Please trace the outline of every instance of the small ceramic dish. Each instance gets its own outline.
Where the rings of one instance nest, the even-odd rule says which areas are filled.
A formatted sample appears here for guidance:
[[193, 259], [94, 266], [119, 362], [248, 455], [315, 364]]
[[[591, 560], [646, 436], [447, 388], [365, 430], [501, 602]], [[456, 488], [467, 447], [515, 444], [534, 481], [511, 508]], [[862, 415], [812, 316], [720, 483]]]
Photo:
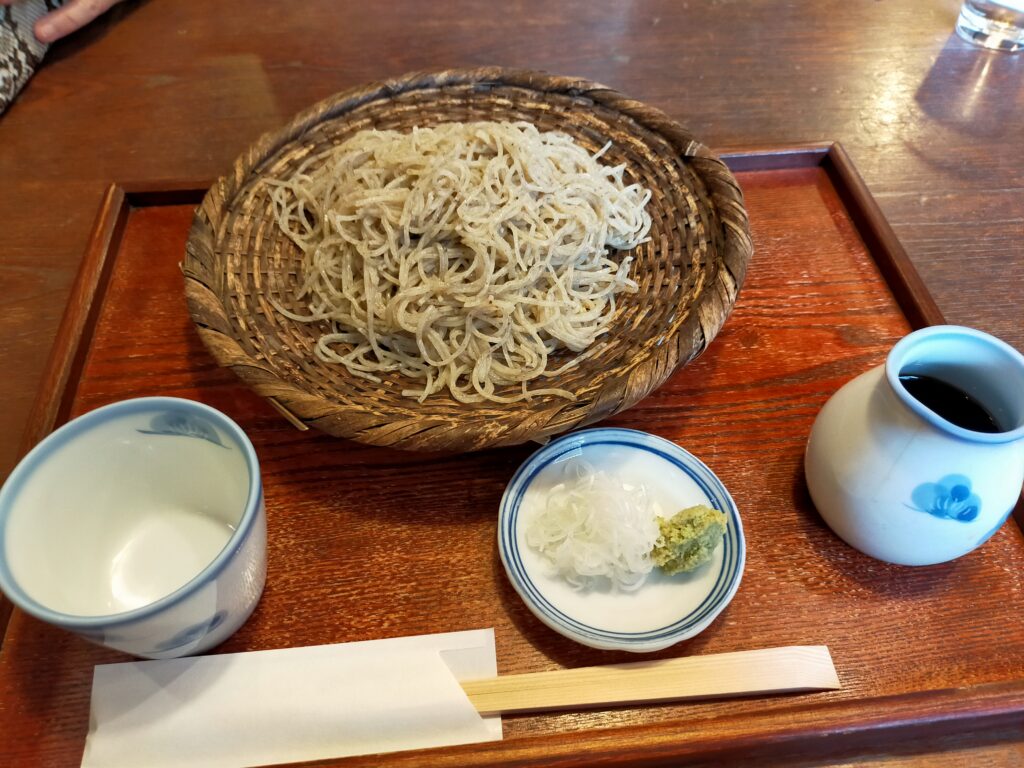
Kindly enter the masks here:
[[[582, 644], [599, 649], [644, 652], [657, 651], [694, 636], [704, 630], [728, 604], [739, 587], [745, 560], [745, 542], [739, 512], [723, 484], [700, 460], [667, 440], [639, 431], [605, 428], [572, 433], [552, 442], [535, 453], [516, 471], [502, 498], [499, 515], [498, 542], [500, 555], [511, 583], [531, 611], [550, 628]], [[597, 469], [612, 468], [624, 478], [644, 484], [653, 499], [656, 514], [668, 516], [685, 507], [703, 504], [722, 510], [729, 518], [726, 534], [710, 561], [692, 572], [669, 577], [655, 567], [641, 587], [634, 591], [594, 588], [579, 591], [558, 575], [543, 557], [525, 542], [526, 520], [544, 505], [549, 491], [562, 480], [562, 463], [575, 457], [583, 457]]]

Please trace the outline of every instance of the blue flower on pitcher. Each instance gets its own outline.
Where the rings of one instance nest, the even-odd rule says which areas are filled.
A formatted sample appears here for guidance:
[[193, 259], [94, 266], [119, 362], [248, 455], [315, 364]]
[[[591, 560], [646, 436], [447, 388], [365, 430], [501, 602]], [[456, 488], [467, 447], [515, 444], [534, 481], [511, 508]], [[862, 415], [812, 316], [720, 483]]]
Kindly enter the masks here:
[[202, 439], [224, 448], [228, 448], [222, 442], [215, 428], [200, 417], [195, 415], [178, 412], [168, 412], [156, 415], [152, 418], [149, 429], [139, 429], [138, 432], [145, 434], [186, 436]]
[[964, 522], [970, 522], [977, 518], [981, 508], [981, 499], [972, 490], [971, 480], [964, 475], [947, 475], [935, 483], [922, 483], [915, 488], [911, 495], [912, 509], [940, 518]]

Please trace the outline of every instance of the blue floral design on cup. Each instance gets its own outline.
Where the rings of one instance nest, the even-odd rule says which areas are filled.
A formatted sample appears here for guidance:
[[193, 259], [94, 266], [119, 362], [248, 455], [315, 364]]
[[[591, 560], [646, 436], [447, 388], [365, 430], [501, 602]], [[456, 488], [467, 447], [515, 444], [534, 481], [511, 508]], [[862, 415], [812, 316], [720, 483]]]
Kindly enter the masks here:
[[214, 427], [198, 416], [181, 412], [170, 411], [156, 415], [151, 420], [149, 429], [139, 429], [138, 432], [145, 434], [186, 436], [202, 439], [226, 449], [231, 449], [224, 445]]
[[912, 508], [939, 518], [969, 523], [978, 517], [982, 503], [980, 497], [972, 491], [972, 482], [968, 477], [961, 475], [947, 475], [935, 483], [922, 483], [915, 488], [911, 496]]
[[222, 623], [228, 614], [224, 610], [216, 612], [211, 619], [199, 623], [182, 630], [172, 637], [160, 643], [153, 649], [152, 653], [164, 654], [195, 642], [201, 637], [208, 634]]

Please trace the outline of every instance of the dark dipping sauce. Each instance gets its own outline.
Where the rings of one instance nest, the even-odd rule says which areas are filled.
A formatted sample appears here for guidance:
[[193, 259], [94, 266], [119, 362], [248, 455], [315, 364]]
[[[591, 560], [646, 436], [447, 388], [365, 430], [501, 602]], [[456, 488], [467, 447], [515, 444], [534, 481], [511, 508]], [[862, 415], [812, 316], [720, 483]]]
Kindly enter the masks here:
[[965, 392], [943, 381], [929, 376], [906, 374], [902, 374], [898, 378], [908, 393], [936, 414], [957, 426], [969, 430], [982, 433], [998, 433], [1003, 431], [994, 418], [984, 407]]

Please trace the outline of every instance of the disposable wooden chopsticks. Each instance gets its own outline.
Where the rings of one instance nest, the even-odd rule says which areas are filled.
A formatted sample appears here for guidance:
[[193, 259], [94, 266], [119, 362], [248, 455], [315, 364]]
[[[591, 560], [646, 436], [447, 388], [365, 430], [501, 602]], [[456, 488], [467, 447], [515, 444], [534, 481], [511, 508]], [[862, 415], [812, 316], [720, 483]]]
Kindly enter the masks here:
[[503, 676], [489, 679], [461, 682], [463, 689], [481, 715], [546, 710], [563, 710], [704, 698], [755, 695], [837, 689], [841, 687], [827, 646], [791, 646], [737, 652]]

